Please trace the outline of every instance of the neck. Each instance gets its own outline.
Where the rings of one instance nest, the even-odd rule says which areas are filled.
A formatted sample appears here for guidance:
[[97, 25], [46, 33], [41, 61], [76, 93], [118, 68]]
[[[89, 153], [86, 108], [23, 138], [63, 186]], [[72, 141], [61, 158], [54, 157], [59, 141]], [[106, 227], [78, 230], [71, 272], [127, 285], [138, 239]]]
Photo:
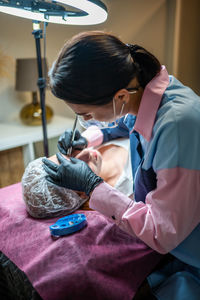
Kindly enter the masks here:
[[[126, 163], [128, 157], [128, 153], [126, 149], [122, 147], [111, 144], [112, 145], [103, 146], [102, 148], [102, 146], [98, 149], [102, 156], [102, 166], [101, 170], [100, 175], [104, 180], [105, 181], [112, 186], [116, 186], [115, 185], [123, 170]], [[120, 156], [120, 161], [119, 159]]]
[[136, 94], [130, 95], [130, 99], [128, 103], [127, 104], [127, 111], [128, 109], [127, 113], [137, 116], [139, 109], [143, 94], [143, 88], [139, 88], [138, 92]]

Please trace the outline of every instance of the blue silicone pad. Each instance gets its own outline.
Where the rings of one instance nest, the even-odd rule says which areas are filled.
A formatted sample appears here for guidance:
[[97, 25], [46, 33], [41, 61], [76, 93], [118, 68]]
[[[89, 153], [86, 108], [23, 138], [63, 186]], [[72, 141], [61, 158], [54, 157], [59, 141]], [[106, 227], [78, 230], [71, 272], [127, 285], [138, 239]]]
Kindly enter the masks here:
[[49, 226], [51, 234], [51, 235], [56, 236], [62, 236], [66, 235], [71, 234], [82, 229], [83, 228], [87, 225], [87, 220], [85, 215], [83, 214], [72, 214], [65, 217], [58, 219], [53, 225]]

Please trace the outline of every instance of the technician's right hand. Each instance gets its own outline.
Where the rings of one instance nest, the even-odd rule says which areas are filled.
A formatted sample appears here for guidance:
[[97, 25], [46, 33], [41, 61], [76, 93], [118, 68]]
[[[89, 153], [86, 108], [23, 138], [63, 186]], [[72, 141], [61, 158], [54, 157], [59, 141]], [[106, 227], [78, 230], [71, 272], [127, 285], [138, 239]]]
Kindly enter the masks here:
[[58, 141], [57, 148], [58, 146], [59, 151], [63, 154], [67, 155], [67, 153], [68, 149], [72, 147], [72, 150], [82, 150], [87, 147], [88, 144], [86, 138], [84, 138], [78, 130], [75, 131], [75, 135], [74, 140], [71, 145], [72, 130], [66, 130], [60, 137]]
[[61, 155], [63, 154], [57, 153], [56, 156], [61, 165], [58, 165], [51, 161], [46, 158], [42, 160], [44, 164], [43, 166], [48, 175], [46, 179], [50, 182], [63, 187], [77, 191], [85, 192], [87, 196], [92, 192], [95, 187], [103, 181], [103, 179], [95, 174], [85, 162], [80, 160], [76, 158], [71, 158], [68, 160]]

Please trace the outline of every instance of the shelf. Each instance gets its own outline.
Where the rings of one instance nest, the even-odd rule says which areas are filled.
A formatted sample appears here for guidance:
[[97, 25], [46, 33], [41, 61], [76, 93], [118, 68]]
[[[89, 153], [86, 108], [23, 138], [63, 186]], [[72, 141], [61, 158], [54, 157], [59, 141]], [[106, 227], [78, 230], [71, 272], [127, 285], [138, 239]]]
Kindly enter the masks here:
[[[23, 124], [18, 117], [11, 119], [6, 123], [0, 123], [0, 151], [8, 150], [13, 148], [22, 147], [24, 164], [24, 168], [28, 165], [28, 163], [36, 158], [35, 152], [34, 143], [38, 142], [43, 141], [43, 135], [42, 126], [28, 126]], [[49, 141], [54, 138], [58, 137], [67, 129], [73, 127], [74, 119], [70, 118], [66, 118], [61, 116], [53, 116], [51, 121], [47, 126], [47, 136]]]
[[[0, 123], [0, 151], [1, 151], [33, 143], [43, 140], [42, 126], [31, 126], [23, 125], [19, 119], [15, 119], [10, 121], [6, 123]], [[70, 118], [66, 118], [61, 116], [54, 116], [49, 124], [47, 124], [47, 133], [48, 139], [56, 137], [63, 133], [67, 128], [72, 128], [73, 126], [74, 119]]]

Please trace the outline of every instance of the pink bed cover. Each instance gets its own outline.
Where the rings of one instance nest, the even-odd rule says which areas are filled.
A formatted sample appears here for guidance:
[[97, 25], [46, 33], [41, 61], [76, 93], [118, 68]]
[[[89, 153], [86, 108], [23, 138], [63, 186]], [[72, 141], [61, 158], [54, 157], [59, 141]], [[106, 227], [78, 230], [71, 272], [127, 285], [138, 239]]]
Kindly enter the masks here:
[[55, 222], [58, 218], [50, 219], [46, 220], [34, 219], [27, 214], [22, 197], [21, 182], [13, 185], [0, 189], [0, 250], [22, 270], [25, 272], [34, 287], [43, 299], [52, 300], [72, 299], [119, 300], [125, 300], [132, 299], [141, 283], [161, 259], [162, 255], [158, 254], [138, 239], [130, 236], [121, 230], [114, 224], [98, 212], [92, 211], [77, 211], [83, 213], [87, 216], [88, 225], [82, 230], [74, 234], [57, 239], [53, 239], [50, 234], [49, 226]]

